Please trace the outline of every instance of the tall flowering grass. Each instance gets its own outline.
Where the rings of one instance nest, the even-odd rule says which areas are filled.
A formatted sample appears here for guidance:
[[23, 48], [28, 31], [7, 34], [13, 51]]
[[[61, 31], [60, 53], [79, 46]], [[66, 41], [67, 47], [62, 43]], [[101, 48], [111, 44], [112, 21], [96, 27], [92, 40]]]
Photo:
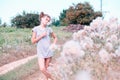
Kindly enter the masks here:
[[[51, 65], [55, 67], [49, 67], [50, 73], [51, 71], [55, 79], [56, 80], [120, 80], [120, 25], [117, 20], [116, 18], [112, 18], [108, 21], [102, 20], [102, 18], [98, 17], [98, 18], [92, 21], [90, 25], [91, 26], [85, 26], [84, 29], [74, 33], [72, 37], [73, 37], [72, 40], [69, 41], [65, 43], [62, 50], [61, 55], [57, 60], [56, 58], [56, 63], [53, 65]], [[86, 75], [86, 79], [85, 77]], [[82, 72], [83, 71], [85, 72]], [[81, 73], [78, 73], [79, 72]]]
[[34, 55], [35, 53], [35, 46], [34, 48], [32, 44], [31, 46], [31, 40], [30, 42], [31, 36], [30, 37], [31, 33], [31, 29], [20, 29], [13, 27], [0, 27], [0, 66], [2, 66], [9, 63], [14, 61], [20, 59], [27, 57], [31, 55]]

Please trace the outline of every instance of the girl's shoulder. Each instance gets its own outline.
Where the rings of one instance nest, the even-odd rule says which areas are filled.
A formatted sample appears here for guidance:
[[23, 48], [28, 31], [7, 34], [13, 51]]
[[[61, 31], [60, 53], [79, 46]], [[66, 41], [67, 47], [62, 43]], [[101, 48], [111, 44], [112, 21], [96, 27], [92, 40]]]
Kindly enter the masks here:
[[31, 30], [36, 32], [38, 30], [39, 26], [35, 26], [32, 28], [33, 29]]
[[49, 32], [53, 32], [52, 28], [51, 27], [47, 27], [47, 29]]
[[34, 26], [33, 29], [35, 29], [39, 28], [39, 26]]

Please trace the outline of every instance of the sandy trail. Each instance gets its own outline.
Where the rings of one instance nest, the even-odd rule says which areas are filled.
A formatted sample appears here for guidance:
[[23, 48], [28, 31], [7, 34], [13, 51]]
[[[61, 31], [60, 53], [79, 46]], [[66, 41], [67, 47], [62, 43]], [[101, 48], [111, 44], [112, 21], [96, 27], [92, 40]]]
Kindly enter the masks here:
[[[31, 56], [24, 59], [23, 59], [7, 64], [1, 67], [0, 67], [0, 75], [7, 73], [8, 71], [10, 71], [21, 65], [27, 63], [28, 61], [37, 57], [37, 55]], [[39, 71], [39, 69], [37, 70], [33, 73], [22, 78], [21, 80], [45, 80], [45, 76]], [[119, 73], [119, 70], [118, 71], [114, 71], [114, 70], [109, 70], [109, 72], [110, 74], [108, 76], [111, 78], [109, 80], [114, 80], [114, 78], [117, 80], [120, 80], [120, 73]], [[116, 77], [116, 78], [115, 78]]]
[[28, 77], [26, 77], [21, 80], [45, 80], [45, 77], [39, 70], [37, 71], [36, 72], [32, 74], [27, 76]]
[[12, 70], [19, 66], [28, 62], [28, 61], [37, 57], [37, 55], [33, 55], [35, 56], [31, 56], [17, 61], [12, 62], [1, 67], [0, 68], [0, 75], [6, 74], [7, 72]]

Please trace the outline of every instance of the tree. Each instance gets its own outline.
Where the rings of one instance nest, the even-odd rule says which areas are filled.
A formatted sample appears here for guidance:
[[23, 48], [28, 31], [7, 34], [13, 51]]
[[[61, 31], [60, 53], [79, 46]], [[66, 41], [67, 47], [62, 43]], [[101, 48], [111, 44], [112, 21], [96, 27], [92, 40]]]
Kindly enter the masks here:
[[[66, 16], [62, 18], [63, 19], [59, 18], [60, 20], [60, 22], [61, 20], [63, 24], [78, 24], [85, 25], [89, 25], [92, 20], [99, 16], [100, 16], [101, 18], [102, 14], [101, 12], [95, 12], [92, 7], [88, 2], [84, 2], [86, 3], [81, 4], [83, 3], [79, 3], [76, 5], [70, 6], [66, 11], [61, 14], [64, 14]], [[60, 16], [61, 18], [61, 15]]]
[[0, 26], [5, 27], [7, 27], [7, 23], [5, 22]]
[[63, 10], [60, 14], [59, 19], [60, 25], [68, 25], [65, 23], [66, 15], [66, 11], [68, 10]]
[[2, 21], [0, 17], [0, 26], [2, 23]]
[[31, 28], [35, 26], [39, 25], [39, 18], [38, 20], [39, 16], [40, 15], [33, 13], [26, 13], [24, 10], [22, 15], [20, 15], [20, 14], [15, 17], [11, 20], [12, 26], [16, 26], [18, 28]]
[[60, 21], [55, 19], [52, 19], [52, 25], [57, 26], [61, 25], [60, 24]]

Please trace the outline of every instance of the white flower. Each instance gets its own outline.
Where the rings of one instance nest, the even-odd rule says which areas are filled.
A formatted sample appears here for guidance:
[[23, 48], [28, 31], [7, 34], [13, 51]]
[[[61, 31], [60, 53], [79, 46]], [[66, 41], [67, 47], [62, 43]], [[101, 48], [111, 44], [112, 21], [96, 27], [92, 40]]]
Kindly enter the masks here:
[[105, 34], [99, 34], [99, 38], [103, 40], [106, 38]]
[[107, 27], [109, 27], [111, 32], [114, 32], [118, 29], [118, 25], [114, 23], [115, 24], [111, 24]]
[[106, 50], [111, 51], [113, 50], [113, 46], [112, 43], [108, 42], [105, 44], [105, 46]]
[[56, 44], [51, 44], [49, 48], [49, 50], [54, 51], [59, 48], [57, 46]]
[[79, 42], [71, 40], [71, 41], [66, 42], [63, 47], [63, 51], [62, 51], [61, 55], [73, 56], [78, 57], [83, 56], [84, 52], [80, 50], [82, 49], [81, 48]]
[[98, 17], [90, 23], [90, 27], [92, 27], [92, 30], [99, 30], [99, 29], [101, 26], [102, 22], [103, 22], [101, 17]]
[[92, 32], [92, 28], [90, 26], [86, 26], [85, 25], [84, 30], [88, 32]]
[[82, 42], [80, 43], [84, 50], [85, 49], [92, 49], [93, 47], [94, 42], [93, 41], [90, 37], [85, 37], [84, 40], [80, 41]]
[[112, 17], [109, 19], [109, 23], [114, 23], [118, 22], [118, 19], [114, 17]]
[[108, 22], [104, 20], [103, 23], [103, 25], [102, 25], [106, 31], [107, 26], [108, 28], [109, 23]]
[[95, 33], [93, 31], [90, 35], [91, 38], [94, 38], [95, 37]]
[[112, 36], [111, 34], [111, 40], [113, 41], [117, 41], [118, 40], [117, 35], [113, 34]]
[[104, 49], [101, 49], [99, 52], [100, 59], [102, 63], [106, 63], [110, 60], [110, 56], [108, 52]]
[[76, 80], [91, 80], [91, 76], [89, 72], [85, 71], [81, 71], [77, 73], [75, 79]]
[[93, 44], [94, 44], [93, 40], [89, 37], [84, 37], [84, 39], [80, 41], [80, 46], [81, 44], [82, 49], [87, 50], [93, 48]]
[[115, 53], [119, 58], [120, 56], [120, 45], [117, 50], [116, 49]]
[[106, 40], [106, 42], [112, 42], [111, 38], [109, 36]]
[[118, 31], [120, 31], [120, 23], [118, 26]]
[[73, 40], [78, 40], [79, 37], [76, 31], [74, 34], [73, 32], [72, 38], [73, 36]]
[[118, 41], [118, 38], [116, 34], [113, 34], [107, 38], [106, 41], [107, 42], [117, 43], [115, 42]]
[[79, 30], [77, 34], [79, 35], [79, 40], [85, 39], [84, 38], [86, 35], [86, 31], [84, 30], [80, 30], [80, 32]]

